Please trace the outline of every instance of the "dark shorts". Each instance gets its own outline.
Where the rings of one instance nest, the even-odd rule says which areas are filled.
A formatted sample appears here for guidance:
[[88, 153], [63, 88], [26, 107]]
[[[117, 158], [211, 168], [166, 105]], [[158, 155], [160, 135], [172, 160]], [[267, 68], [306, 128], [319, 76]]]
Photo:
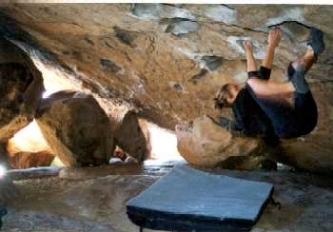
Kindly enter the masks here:
[[271, 69], [269, 69], [265, 67], [261, 66], [258, 71], [249, 72], [248, 75], [249, 79], [254, 78], [256, 78], [264, 80], [269, 80], [271, 72]]
[[[296, 91], [299, 89], [304, 89], [304, 82], [307, 84], [304, 78], [305, 72], [295, 70], [290, 78], [296, 89], [295, 96], [295, 100], [294, 107], [291, 106], [289, 102], [282, 98], [274, 98], [260, 97], [256, 95], [249, 85], [246, 86], [252, 96], [267, 115], [270, 119], [273, 125], [276, 135], [281, 138], [294, 138], [305, 135], [311, 132], [316, 126], [318, 117], [317, 112], [317, 107], [310, 90], [306, 91]], [[303, 78], [304, 80], [301, 85], [297, 84], [300, 82], [294, 80], [294, 78]], [[259, 70], [260, 79], [269, 79], [267, 75], [263, 77]]]

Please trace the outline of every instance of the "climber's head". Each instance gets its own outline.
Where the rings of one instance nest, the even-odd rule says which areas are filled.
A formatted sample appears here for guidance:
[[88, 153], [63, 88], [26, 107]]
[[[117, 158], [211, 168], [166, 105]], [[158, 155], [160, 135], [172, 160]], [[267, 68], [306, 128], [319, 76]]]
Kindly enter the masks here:
[[219, 109], [220, 110], [224, 107], [230, 107], [235, 100], [240, 90], [240, 86], [238, 84], [232, 83], [226, 83], [228, 84], [224, 84], [217, 93], [215, 98], [214, 99], [215, 105], [215, 109]]

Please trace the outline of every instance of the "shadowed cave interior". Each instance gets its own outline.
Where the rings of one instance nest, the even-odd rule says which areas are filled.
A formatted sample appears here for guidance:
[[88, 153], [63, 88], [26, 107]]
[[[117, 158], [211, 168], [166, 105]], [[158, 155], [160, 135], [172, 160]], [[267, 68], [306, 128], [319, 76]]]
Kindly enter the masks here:
[[[8, 4], [0, 3], [0, 14], [0, 215], [3, 231], [100, 231], [133, 232], [140, 230], [127, 216], [126, 203], [169, 173], [177, 165], [188, 165], [209, 173], [274, 184], [273, 200], [278, 204], [268, 203], [250, 232], [333, 231], [333, 201], [333, 145], [331, 141], [333, 114], [333, 52], [332, 6], [304, 5], [240, 5], [152, 4]], [[318, 107], [318, 124], [310, 134], [294, 139], [282, 139], [277, 147], [269, 147], [260, 138], [241, 136], [231, 133], [217, 125], [213, 101], [216, 92], [222, 85], [231, 81], [243, 85], [247, 78], [245, 52], [242, 44], [244, 40], [251, 40], [258, 65], [265, 55], [268, 31], [278, 25], [282, 32], [282, 39], [275, 55], [272, 71], [272, 80], [287, 81], [287, 65], [305, 51], [311, 26], [319, 28], [325, 33], [326, 49], [306, 77]], [[231, 110], [225, 110], [223, 116], [231, 118]], [[192, 202], [197, 207], [203, 202]]]

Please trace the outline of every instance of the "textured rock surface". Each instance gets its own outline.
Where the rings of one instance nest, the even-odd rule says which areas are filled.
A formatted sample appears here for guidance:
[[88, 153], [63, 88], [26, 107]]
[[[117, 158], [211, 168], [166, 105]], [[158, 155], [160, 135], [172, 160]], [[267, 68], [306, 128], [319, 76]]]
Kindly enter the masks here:
[[[220, 5], [126, 4], [81, 4], [60, 5], [31, 4], [4, 5], [0, 8], [4, 24], [0, 28], [3, 33], [10, 38], [20, 41], [30, 53], [58, 73], [67, 74], [60, 76], [72, 82], [77, 88], [88, 89], [105, 101], [106, 105], [119, 102], [127, 102], [138, 111], [138, 115], [147, 118], [164, 127], [173, 128], [177, 123], [194, 119], [204, 114], [213, 114], [212, 98], [219, 86], [231, 80], [242, 84], [246, 80], [244, 52], [240, 41], [247, 39], [253, 40], [256, 59], [263, 59], [267, 32], [271, 26], [280, 25], [283, 32], [283, 39], [276, 53], [272, 78], [276, 80], [285, 80], [287, 63], [302, 53], [306, 47], [306, 38], [309, 26], [317, 26], [325, 32], [327, 49], [307, 76], [319, 107], [319, 123], [315, 130], [301, 142], [302, 146], [294, 146], [292, 157], [298, 157], [308, 153], [306, 160], [307, 168], [317, 171], [331, 172], [332, 164], [329, 152], [333, 150], [330, 140], [333, 132], [333, 92], [333, 80], [332, 57], [333, 51], [332, 6], [308, 6], [286, 5], [256, 6], [246, 5]], [[318, 159], [327, 166], [314, 165]], [[5, 15], [17, 22], [9, 23]], [[314, 155], [312, 147], [316, 147]]]
[[30, 124], [19, 131], [15, 134], [13, 138], [9, 139], [6, 144], [6, 148], [10, 159], [10, 166], [13, 168], [26, 168], [40, 166], [49, 166], [53, 160], [55, 156], [47, 143], [44, 138], [35, 120], [30, 123]]
[[206, 116], [202, 116], [202, 117], [195, 119], [192, 124], [181, 124], [176, 126], [176, 132], [178, 144], [177, 144], [180, 154], [190, 163], [197, 166], [206, 167], [216, 167], [224, 161], [231, 157], [238, 156], [245, 156], [249, 155], [259, 148], [259, 142], [257, 139], [244, 137], [245, 138], [238, 137], [234, 137], [229, 131], [215, 123], [212, 119]]
[[16, 169], [21, 169], [35, 167], [46, 166], [50, 166], [55, 157], [55, 156], [47, 151], [41, 151], [39, 152], [20, 152], [10, 156], [10, 162], [11, 168]]
[[2, 206], [7, 204], [7, 202], [15, 198], [18, 194], [18, 192], [16, 188], [11, 179], [5, 176], [0, 176], [0, 205]]
[[[90, 179], [72, 180], [49, 178], [20, 181], [15, 182], [21, 194], [14, 202], [10, 202], [8, 209], [9, 213], [4, 219], [4, 231], [22, 231], [26, 230], [41, 231], [64, 231], [68, 230], [97, 231], [137, 232], [139, 228], [132, 224], [127, 217], [125, 209], [125, 202], [149, 186], [159, 178], [155, 175], [148, 175], [144, 172], [133, 174], [130, 170], [128, 175], [115, 175], [106, 172], [104, 177]], [[331, 178], [299, 173], [278, 172], [251, 172], [221, 171], [220, 173], [236, 177], [273, 183], [275, 189], [273, 198], [281, 204], [281, 209], [271, 204], [268, 205], [259, 221], [250, 232], [331, 232], [333, 227], [332, 221], [333, 185]], [[99, 168], [88, 168], [92, 176], [98, 176]], [[147, 232], [151, 230], [143, 230]]]
[[43, 92], [44, 91], [42, 75], [34, 65], [28, 56], [20, 49], [15, 45], [4, 39], [0, 38], [0, 90], [1, 94], [0, 109], [0, 141], [4, 142], [13, 136], [18, 131], [27, 125], [32, 121]]
[[148, 156], [149, 149], [149, 145], [139, 123], [136, 113], [134, 111], [120, 110], [118, 112], [114, 111], [112, 115], [109, 115], [113, 135], [114, 135], [116, 145], [120, 147], [124, 152], [138, 160], [140, 163], [144, 158]]
[[114, 151], [114, 143], [108, 117], [103, 110], [92, 96], [77, 92], [64, 91], [58, 92], [43, 100], [40, 105], [36, 119], [38, 125], [45, 139], [53, 151], [66, 166], [70, 166], [81, 165], [85, 166], [90, 165], [98, 165], [108, 163], [109, 159]]

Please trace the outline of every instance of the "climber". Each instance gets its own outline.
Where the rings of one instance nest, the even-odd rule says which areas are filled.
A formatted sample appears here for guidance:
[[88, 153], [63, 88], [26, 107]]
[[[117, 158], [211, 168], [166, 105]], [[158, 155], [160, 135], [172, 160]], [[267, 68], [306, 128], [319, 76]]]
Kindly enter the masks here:
[[247, 66], [248, 78], [246, 82], [245, 87], [241, 88], [238, 84], [230, 83], [223, 85], [214, 99], [216, 109], [220, 110], [224, 107], [231, 107], [233, 112], [234, 120], [230, 121], [223, 117], [220, 117], [220, 124], [231, 129], [240, 131], [247, 136], [262, 136], [267, 143], [276, 144], [280, 138], [296, 138], [310, 133], [315, 127], [317, 123], [317, 107], [305, 77], [306, 73], [317, 60], [318, 56], [324, 51], [325, 47], [322, 30], [311, 28], [308, 43], [307, 51], [302, 57], [289, 64], [288, 69], [288, 82], [277, 82], [269, 80], [274, 56], [275, 49], [278, 45], [281, 39], [281, 30], [277, 27], [269, 31], [267, 53], [258, 72], [252, 51], [252, 45], [250, 41], [243, 42], [247, 60]]

